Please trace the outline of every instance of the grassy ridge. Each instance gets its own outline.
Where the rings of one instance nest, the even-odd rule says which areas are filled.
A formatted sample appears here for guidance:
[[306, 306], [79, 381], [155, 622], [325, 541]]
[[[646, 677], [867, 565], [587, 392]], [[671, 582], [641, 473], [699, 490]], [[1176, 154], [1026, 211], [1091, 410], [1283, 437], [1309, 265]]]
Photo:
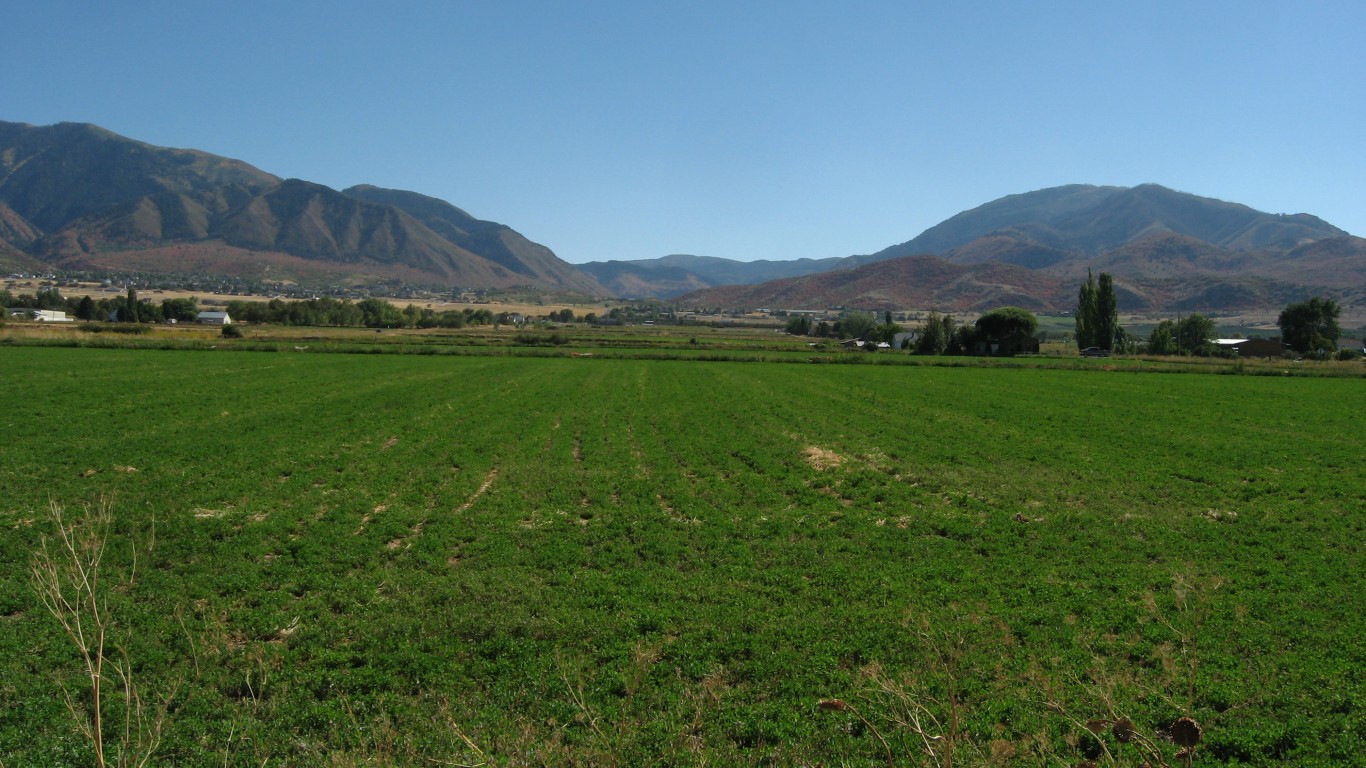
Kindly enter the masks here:
[[1360, 754], [1366, 625], [1360, 594], [1365, 491], [1355, 474], [1366, 440], [1333, 406], [1360, 396], [1356, 380], [1108, 374], [1097, 372], [584, 359], [454, 358], [11, 348], [0, 350], [0, 382], [9, 393], [0, 489], [0, 751], [7, 766], [89, 764], [89, 750], [71, 730], [56, 680], [79, 682], [66, 640], [26, 586], [49, 499], [72, 506], [110, 494], [119, 519], [108, 567], [127, 567], [127, 543], [156, 535], [131, 591], [112, 596], [149, 687], [182, 678], [161, 756], [180, 765], [422, 763], [431, 758], [555, 764], [885, 764], [883, 748], [857, 717], [815, 709], [826, 696], [855, 702], [903, 762], [920, 755], [920, 738], [893, 720], [917, 701], [947, 723], [953, 708], [961, 715], [960, 759], [1077, 760], [1099, 748], [1071, 720], [1126, 715], [1150, 732], [1187, 713], [1206, 723], [1205, 761], [1342, 765]]

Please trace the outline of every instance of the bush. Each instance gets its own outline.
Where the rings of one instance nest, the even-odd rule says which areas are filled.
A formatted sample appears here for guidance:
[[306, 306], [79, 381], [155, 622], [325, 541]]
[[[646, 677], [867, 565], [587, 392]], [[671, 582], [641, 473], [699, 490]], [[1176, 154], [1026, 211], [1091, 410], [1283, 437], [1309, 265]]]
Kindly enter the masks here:
[[571, 340], [567, 335], [559, 333], [554, 333], [547, 335], [541, 335], [530, 333], [521, 333], [513, 336], [513, 341], [518, 344], [531, 346], [558, 345], [568, 344]]
[[221, 335], [224, 338], [231, 338], [235, 339], [240, 338], [244, 338], [245, 333], [235, 324], [229, 324], [222, 326]]
[[149, 333], [149, 326], [132, 323], [111, 323], [85, 322], [78, 325], [78, 329], [85, 332], [96, 333], [108, 332], [132, 335], [141, 335]]
[[1344, 348], [1337, 350], [1336, 359], [1340, 361], [1353, 361], [1363, 357], [1362, 353], [1360, 350], [1349, 348]]

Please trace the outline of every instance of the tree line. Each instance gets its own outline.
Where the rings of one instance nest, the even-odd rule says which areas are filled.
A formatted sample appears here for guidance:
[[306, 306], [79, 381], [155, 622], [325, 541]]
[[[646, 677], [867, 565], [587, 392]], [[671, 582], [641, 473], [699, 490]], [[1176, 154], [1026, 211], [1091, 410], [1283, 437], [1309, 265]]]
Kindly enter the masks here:
[[[401, 309], [387, 301], [373, 298], [360, 301], [322, 297], [302, 300], [230, 301], [224, 309], [235, 322], [299, 326], [395, 328], [457, 328], [512, 323], [512, 313], [496, 313], [487, 308], [438, 311], [410, 304]], [[157, 302], [138, 297], [135, 289], [129, 288], [125, 295], [95, 299], [89, 296], [64, 297], [56, 287], [16, 296], [7, 290], [0, 290], [0, 305], [7, 308], [62, 311], [78, 320], [132, 323], [195, 322], [201, 309], [196, 297], [168, 299]], [[555, 322], [570, 322], [576, 319], [591, 322], [597, 318], [593, 313], [577, 319], [571, 309], [550, 312], [549, 318]]]
[[159, 303], [139, 298], [131, 287], [125, 295], [95, 299], [88, 295], [64, 297], [57, 288], [39, 289], [35, 294], [13, 294], [7, 290], [0, 290], [0, 304], [7, 308], [24, 308], [38, 310], [61, 311], [76, 319], [87, 321], [111, 321], [135, 323], [151, 323], [170, 321], [187, 322], [195, 320], [199, 311], [196, 298], [165, 299]]
[[[1019, 336], [1034, 337], [1037, 330], [1037, 318], [1027, 310], [1017, 307], [1003, 307], [982, 315], [973, 323], [957, 324], [952, 317], [932, 310], [913, 339], [907, 339], [905, 348], [920, 354], [965, 354], [974, 352], [984, 344], [994, 344]], [[809, 317], [802, 315], [791, 317], [784, 328], [788, 334], [822, 338], [855, 339], [870, 343], [893, 342], [896, 336], [904, 332], [904, 327], [892, 321], [891, 312], [885, 312], [880, 323], [875, 315], [865, 312], [850, 312], [832, 322], [822, 321], [814, 323]]]
[[[1160, 321], [1145, 340], [1133, 336], [1118, 323], [1118, 300], [1112, 275], [1106, 272], [1094, 277], [1088, 269], [1087, 280], [1080, 286], [1075, 314], [1075, 339], [1078, 349], [1098, 348], [1107, 352], [1144, 352], [1156, 355], [1214, 356], [1221, 353], [1215, 342], [1217, 329], [1214, 320], [1200, 313]], [[966, 354], [1020, 335], [1035, 336], [1038, 322], [1032, 313], [1018, 307], [1003, 307], [982, 315], [975, 322], [958, 324], [952, 316], [931, 310], [912, 339], [907, 340], [907, 349], [920, 354]], [[1360, 356], [1360, 351], [1338, 350], [1340, 306], [1330, 299], [1316, 297], [1287, 306], [1277, 318], [1281, 336], [1274, 339], [1295, 353], [1344, 359]], [[871, 312], [849, 312], [833, 322], [814, 322], [804, 314], [788, 318], [785, 331], [793, 335], [843, 339], [857, 339], [867, 342], [891, 342], [904, 328], [892, 322], [890, 312], [885, 313], [882, 324]]]
[[[1081, 286], [1075, 315], [1076, 341], [1079, 349], [1095, 347], [1108, 351], [1136, 351], [1137, 344], [1118, 323], [1117, 302], [1112, 276], [1104, 272], [1094, 279], [1088, 269], [1088, 279]], [[1341, 337], [1339, 304], [1329, 299], [1314, 297], [1305, 301], [1291, 304], [1280, 313], [1277, 323], [1282, 335], [1275, 339], [1294, 352], [1325, 357], [1335, 354], [1340, 357], [1353, 357], [1351, 350], [1337, 351], [1337, 340]], [[1157, 355], [1211, 356], [1219, 352], [1215, 344], [1216, 326], [1213, 320], [1198, 312], [1175, 320], [1166, 319], [1158, 323], [1148, 336], [1145, 352]]]

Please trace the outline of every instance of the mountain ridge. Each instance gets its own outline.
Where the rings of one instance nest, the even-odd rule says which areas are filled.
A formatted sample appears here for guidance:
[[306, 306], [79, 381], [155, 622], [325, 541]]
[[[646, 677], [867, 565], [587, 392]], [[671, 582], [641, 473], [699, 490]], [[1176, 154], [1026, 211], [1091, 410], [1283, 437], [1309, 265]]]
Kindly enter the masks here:
[[[10, 269], [212, 271], [250, 278], [356, 284], [391, 281], [464, 288], [526, 288], [635, 298], [671, 296], [710, 305], [725, 297], [758, 305], [779, 305], [783, 296], [830, 305], [881, 307], [889, 302], [933, 300], [947, 306], [974, 307], [997, 300], [1042, 307], [1057, 305], [1055, 283], [1074, 283], [1089, 271], [1107, 271], [1123, 283], [1130, 305], [1143, 307], [1190, 306], [1219, 309], [1317, 292], [1346, 302], [1366, 301], [1366, 242], [1310, 214], [1267, 214], [1243, 205], [1145, 184], [1132, 187], [1074, 184], [1009, 195], [958, 213], [908, 240], [870, 254], [820, 259], [738, 261], [679, 253], [655, 259], [569, 264], [504, 224], [480, 220], [450, 203], [415, 192], [360, 184], [340, 191], [302, 179], [283, 179], [249, 164], [198, 150], [156, 147], [84, 122], [45, 126], [0, 122], [0, 254]], [[951, 270], [922, 260], [851, 274], [885, 261], [929, 256], [956, 267]], [[878, 287], [866, 281], [912, 281]]]
[[[279, 178], [246, 163], [200, 151], [155, 147], [90, 124], [64, 123], [46, 127], [0, 122], [0, 239], [31, 258], [64, 269], [138, 270], [187, 271], [190, 264], [209, 265], [240, 277], [358, 283], [393, 280], [465, 288], [509, 288], [517, 286], [600, 295], [608, 293], [598, 282], [503, 224], [478, 220], [447, 202], [412, 193], [360, 185], [347, 194], [306, 180]], [[422, 216], [409, 213], [420, 198], [443, 215]], [[461, 221], [465, 228], [447, 226], [446, 219]], [[435, 232], [422, 218], [443, 229]], [[392, 204], [374, 197], [394, 197]]]

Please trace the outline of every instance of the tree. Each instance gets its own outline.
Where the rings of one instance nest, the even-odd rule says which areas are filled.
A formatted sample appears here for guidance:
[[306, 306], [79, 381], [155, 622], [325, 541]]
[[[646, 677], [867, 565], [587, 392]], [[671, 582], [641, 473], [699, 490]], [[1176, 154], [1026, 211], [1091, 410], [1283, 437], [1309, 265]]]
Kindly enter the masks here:
[[1339, 325], [1340, 307], [1335, 301], [1314, 296], [1307, 301], [1289, 305], [1278, 316], [1278, 325], [1281, 330], [1283, 342], [1301, 354], [1313, 351], [1323, 352], [1333, 350], [1341, 334]]
[[1095, 331], [1093, 324], [1096, 307], [1096, 284], [1089, 268], [1086, 282], [1081, 285], [1079, 292], [1078, 304], [1075, 314], [1076, 340], [1079, 350], [1098, 345], [1094, 343]]
[[1170, 320], [1162, 320], [1150, 333], [1147, 350], [1149, 354], [1162, 355], [1173, 355], [1178, 353], [1176, 323]]
[[1003, 307], [987, 313], [978, 318], [975, 325], [980, 337], [988, 341], [999, 341], [1019, 335], [1033, 336], [1037, 328], [1037, 319], [1031, 312], [1019, 307]]
[[867, 340], [875, 342], [884, 342], [889, 344], [894, 340], [895, 336], [903, 331], [902, 326], [893, 322], [891, 323], [884, 323], [877, 326], [869, 333]]
[[81, 320], [90, 321], [95, 319], [97, 315], [97, 311], [94, 302], [89, 295], [83, 296], [75, 312], [77, 318]]
[[1119, 326], [1117, 312], [1117, 300], [1114, 290], [1112, 276], [1108, 273], [1100, 273], [1095, 298], [1094, 315], [1090, 323], [1094, 329], [1094, 344], [1106, 350], [1116, 350], [1122, 331]]
[[973, 348], [978, 336], [976, 325], [966, 323], [957, 327], [950, 338], [945, 352], [949, 354], [960, 354], [968, 352]]
[[876, 329], [876, 320], [872, 314], [864, 312], [850, 312], [837, 321], [838, 335], [841, 338], [865, 339]]
[[934, 355], [941, 354], [945, 351], [952, 336], [952, 318], [946, 315], [942, 316], [936, 311], [932, 310], [927, 316], [921, 329], [916, 342], [916, 353]]
[[124, 307], [120, 313], [119, 318], [121, 322], [135, 323], [139, 322], [139, 302], [135, 290], [130, 286], [127, 291], [126, 301]]
[[371, 298], [363, 300], [357, 304], [362, 313], [364, 326], [374, 328], [393, 328], [402, 326], [404, 318], [394, 306], [383, 300]]
[[810, 334], [812, 325], [809, 317], [804, 315], [794, 315], [788, 319], [785, 330], [789, 335], [806, 336]]
[[1176, 325], [1176, 335], [1177, 347], [1180, 354], [1206, 356], [1212, 353], [1211, 340], [1215, 334], [1215, 326], [1213, 320], [1197, 313], [1184, 318]]
[[1088, 279], [1080, 288], [1078, 305], [1075, 315], [1076, 341], [1079, 349], [1097, 347], [1107, 350], [1116, 349], [1126, 337], [1118, 323], [1117, 302], [1112, 276], [1108, 273], [1101, 273], [1097, 281], [1088, 269]]

